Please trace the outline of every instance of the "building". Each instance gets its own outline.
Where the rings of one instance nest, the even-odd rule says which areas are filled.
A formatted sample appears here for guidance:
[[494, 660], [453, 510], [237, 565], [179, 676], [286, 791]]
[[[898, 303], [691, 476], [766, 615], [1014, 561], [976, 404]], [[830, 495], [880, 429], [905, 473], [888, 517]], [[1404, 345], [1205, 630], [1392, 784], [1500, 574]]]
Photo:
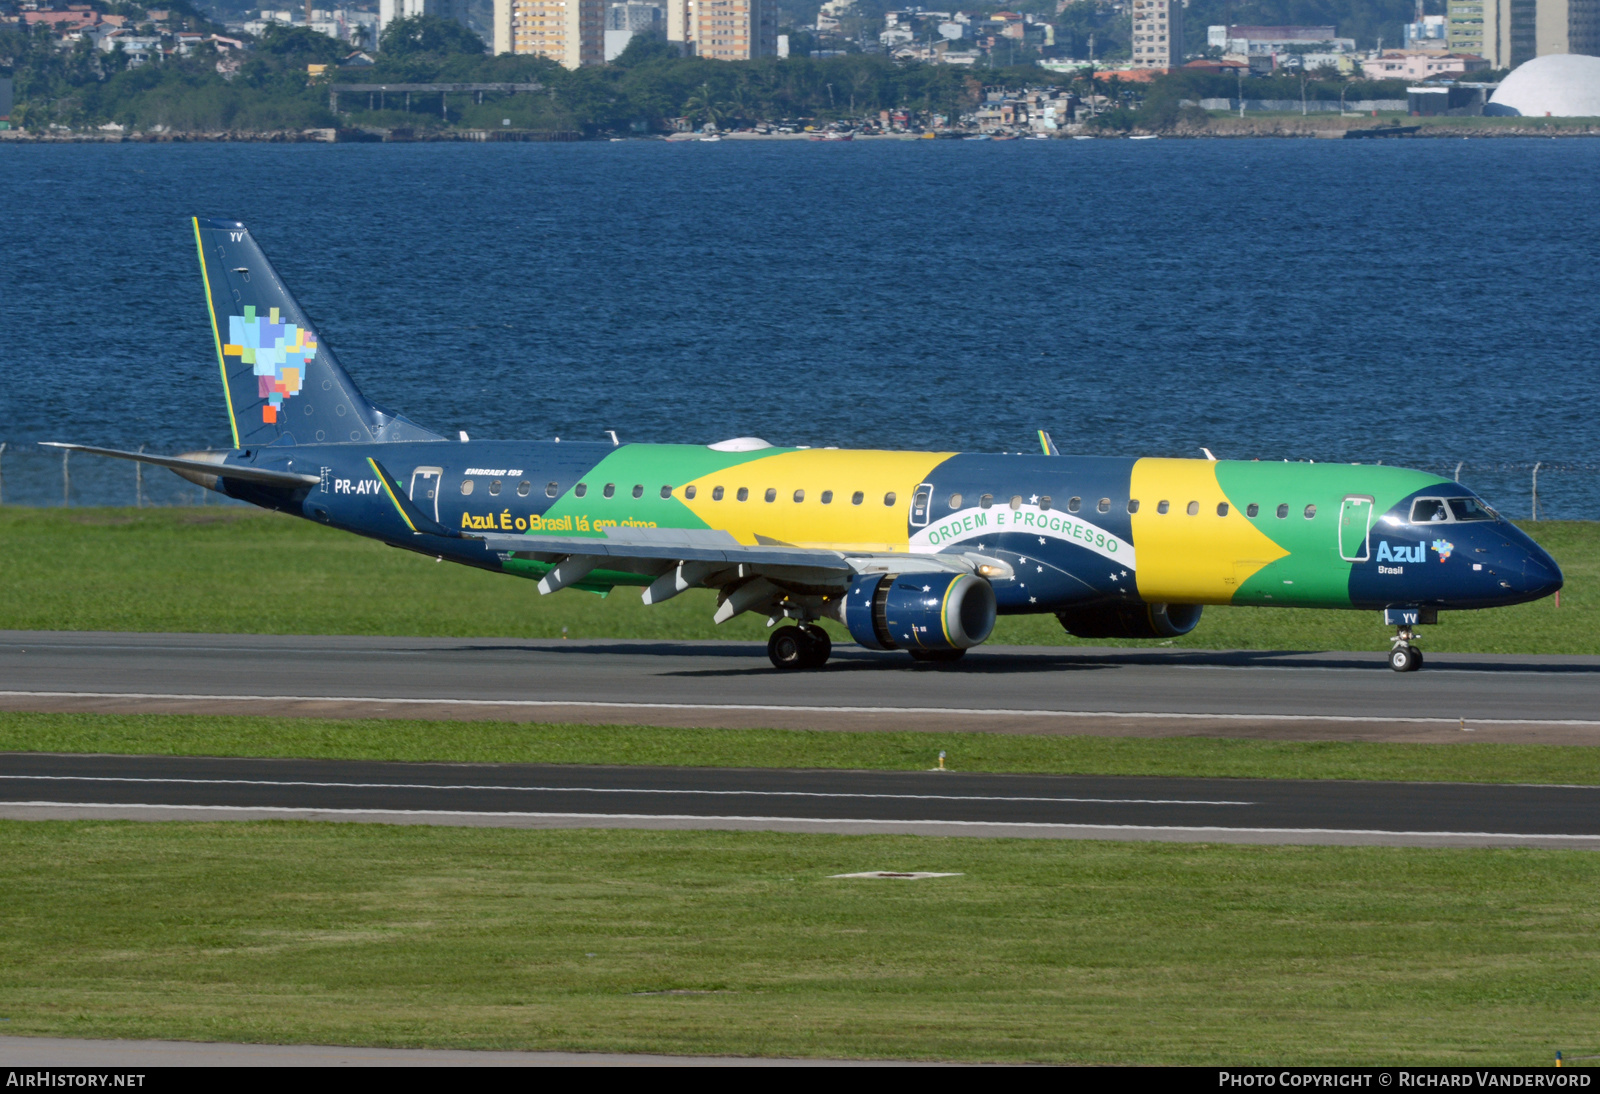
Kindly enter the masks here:
[[1448, 0], [1448, 45], [1450, 51], [1477, 54], [1487, 59], [1493, 68], [1510, 68], [1532, 58], [1537, 52], [1536, 27], [1536, 8], [1555, 2], [1552, 0], [1508, 0]]
[[635, 34], [644, 33], [661, 33], [665, 26], [665, 11], [654, 4], [632, 2], [612, 3], [606, 11], [604, 35], [604, 60], [609, 63], [624, 51]]
[[499, 53], [546, 56], [571, 69], [605, 63], [605, 0], [495, 0], [494, 52]]
[[1541, 57], [1552, 54], [1600, 55], [1600, 0], [1537, 0], [1535, 7], [1536, 55]]
[[1499, 85], [1483, 113], [1493, 116], [1570, 117], [1600, 117], [1600, 58], [1583, 55], [1550, 55], [1536, 58], [1516, 68]]
[[[666, 33], [669, 41], [681, 43], [686, 53], [721, 60], [748, 60], [756, 57], [777, 55], [777, 0], [666, 0]], [[818, 18], [818, 27], [829, 11], [826, 3]]]
[[[1443, 15], [1427, 15], [1418, 22], [1405, 24], [1403, 48], [1408, 51], [1428, 51], [1447, 52], [1454, 48], [1449, 42], [1447, 18]], [[1474, 0], [1476, 4], [1482, 0]]]
[[1132, 55], [1135, 68], [1176, 68], [1183, 64], [1183, 0], [1133, 0], [1132, 13]]
[[1375, 56], [1364, 59], [1361, 63], [1363, 75], [1370, 79], [1395, 79], [1418, 81], [1489, 69], [1491, 63], [1479, 55], [1421, 51], [1385, 50]]

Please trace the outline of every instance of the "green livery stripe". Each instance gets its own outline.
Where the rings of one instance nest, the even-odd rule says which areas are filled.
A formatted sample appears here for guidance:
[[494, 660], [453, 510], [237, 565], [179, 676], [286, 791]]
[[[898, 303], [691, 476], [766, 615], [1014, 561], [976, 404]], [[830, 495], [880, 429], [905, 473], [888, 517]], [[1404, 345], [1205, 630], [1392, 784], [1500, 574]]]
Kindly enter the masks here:
[[210, 286], [203, 245], [197, 217], [192, 219], [195, 234], [199, 261], [206, 294], [206, 300], [219, 366], [219, 371], [226, 400], [234, 449], [241, 447], [231, 395], [212, 291]]

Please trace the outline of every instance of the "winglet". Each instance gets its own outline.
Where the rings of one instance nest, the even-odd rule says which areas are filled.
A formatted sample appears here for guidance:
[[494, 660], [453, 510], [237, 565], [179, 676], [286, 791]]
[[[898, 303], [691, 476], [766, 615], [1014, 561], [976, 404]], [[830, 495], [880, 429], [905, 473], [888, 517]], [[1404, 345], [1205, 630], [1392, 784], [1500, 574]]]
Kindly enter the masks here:
[[1044, 454], [1050, 456], [1059, 456], [1060, 452], [1056, 447], [1049, 433], [1043, 430], [1039, 430], [1038, 435], [1041, 445]]
[[466, 538], [461, 533], [451, 530], [418, 509], [389, 472], [375, 459], [368, 457], [367, 461], [382, 485], [387, 496], [403, 521], [413, 534], [423, 534], [454, 538]]

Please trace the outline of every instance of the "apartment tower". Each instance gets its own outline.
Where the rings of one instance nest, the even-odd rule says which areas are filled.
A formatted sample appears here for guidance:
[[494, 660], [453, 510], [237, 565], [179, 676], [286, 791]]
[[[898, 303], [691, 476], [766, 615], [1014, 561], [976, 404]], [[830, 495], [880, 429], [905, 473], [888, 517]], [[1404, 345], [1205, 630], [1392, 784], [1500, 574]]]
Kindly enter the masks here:
[[1538, 52], [1536, 33], [1536, 8], [1556, 0], [1448, 0], [1447, 48], [1450, 52], [1476, 54], [1488, 60], [1494, 68], [1511, 68], [1533, 58]]
[[670, 41], [684, 43], [687, 50], [697, 56], [723, 60], [744, 60], [776, 54], [778, 18], [776, 0], [667, 0], [667, 36]]
[[1132, 53], [1134, 66], [1138, 68], [1176, 68], [1183, 64], [1183, 0], [1134, 0], [1132, 10]]
[[569, 69], [604, 63], [605, 0], [494, 0], [494, 51], [498, 54], [539, 55], [551, 58]]

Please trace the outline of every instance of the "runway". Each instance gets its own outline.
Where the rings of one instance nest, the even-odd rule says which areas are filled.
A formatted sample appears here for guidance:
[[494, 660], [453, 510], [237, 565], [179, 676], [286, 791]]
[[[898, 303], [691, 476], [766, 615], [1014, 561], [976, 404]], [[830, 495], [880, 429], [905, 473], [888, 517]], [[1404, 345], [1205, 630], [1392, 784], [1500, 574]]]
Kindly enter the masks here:
[[186, 757], [24, 754], [0, 754], [0, 816], [22, 819], [126, 818], [147, 820], [296, 819], [536, 828], [732, 829], [795, 832], [1227, 842], [1600, 848], [1600, 787], [1028, 775], [618, 766], [425, 764]]
[[1389, 672], [1382, 652], [1319, 654], [1043, 647], [981, 647], [953, 666], [920, 665], [903, 656], [844, 647], [821, 672], [781, 673], [771, 668], [758, 644], [726, 642], [561, 641], [41, 632], [0, 632], [0, 709], [515, 720], [816, 729], [980, 730], [1017, 733], [1172, 735], [1411, 741], [1486, 740], [1578, 744], [1600, 743], [1600, 657], [1429, 654], [1426, 668], [1412, 675]]

